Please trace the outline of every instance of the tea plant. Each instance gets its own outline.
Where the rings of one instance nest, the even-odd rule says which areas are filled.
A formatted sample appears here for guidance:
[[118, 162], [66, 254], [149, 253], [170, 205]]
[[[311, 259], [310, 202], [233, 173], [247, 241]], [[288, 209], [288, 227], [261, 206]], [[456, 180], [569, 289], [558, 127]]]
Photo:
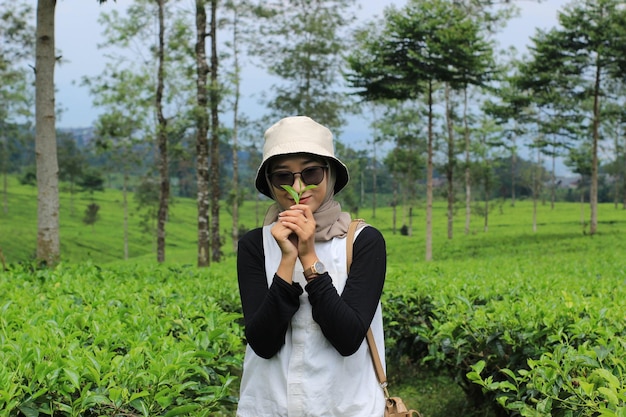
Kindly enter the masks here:
[[287, 191], [294, 200], [295, 204], [299, 204], [301, 198], [304, 193], [305, 192], [309, 190], [317, 188], [317, 185], [308, 185], [305, 187], [303, 187], [304, 184], [300, 178], [298, 178], [301, 188], [300, 186], [300, 191], [296, 191], [292, 186], [288, 185], [281, 185], [281, 187]]
[[217, 275], [201, 274], [190, 268], [101, 268], [91, 265], [61, 266], [54, 271], [41, 271], [15, 268], [4, 275], [0, 289], [11, 296], [1, 305], [0, 330], [0, 416], [26, 415], [93, 416], [215, 415], [217, 411], [231, 409], [236, 402], [236, 393], [242, 358], [242, 335], [239, 312], [227, 312], [218, 305], [234, 297], [218, 300], [213, 296], [225, 293], [218, 288], [230, 288], [229, 292], [235, 294], [235, 289]]
[[481, 376], [487, 363], [481, 360], [474, 365], [467, 377], [488, 392], [494, 393], [496, 401], [504, 408], [519, 413], [524, 416], [543, 415], [570, 416], [606, 416], [617, 417], [626, 415], [626, 386], [624, 379], [626, 372], [626, 365], [623, 359], [626, 354], [626, 347], [622, 338], [613, 334], [604, 339], [593, 342], [585, 342], [577, 347], [565, 343], [557, 345], [552, 351], [543, 353], [538, 359], [528, 359], [528, 369], [502, 369], [499, 379], [491, 375], [485, 378]]
[[479, 261], [469, 259], [414, 267], [392, 265], [383, 303], [386, 325], [388, 357], [393, 361], [408, 357], [412, 362], [426, 367], [433, 372], [450, 375], [464, 390], [471, 405], [491, 404], [503, 415], [520, 413], [525, 416], [553, 415], [558, 416], [625, 415], [626, 372], [623, 358], [626, 340], [623, 330], [626, 307], [626, 271], [621, 255], [624, 244], [610, 238], [587, 246], [583, 257], [577, 252], [559, 255], [557, 263], [554, 257], [520, 257], [516, 259], [497, 257]]
[[[385, 323], [387, 363], [391, 369], [418, 368], [461, 387], [436, 388], [422, 379], [405, 381], [407, 385], [429, 391], [439, 404], [444, 396], [467, 394], [464, 411], [435, 414], [422, 406], [421, 398], [405, 398], [427, 416], [469, 415], [474, 404], [491, 404], [499, 415], [548, 416], [626, 416], [624, 395], [626, 344], [624, 328], [626, 305], [626, 223], [623, 210], [600, 204], [601, 229], [593, 238], [580, 233], [580, 205], [559, 203], [554, 210], [540, 208], [538, 233], [531, 233], [532, 204], [519, 200], [514, 208], [504, 204], [490, 216], [489, 233], [482, 233], [481, 222], [474, 222], [471, 234], [446, 239], [445, 204], [436, 201], [433, 207], [434, 262], [423, 262], [424, 235], [418, 232], [409, 237], [395, 232], [391, 207], [378, 207], [376, 217], [366, 219], [383, 233], [387, 242], [387, 275], [382, 302]], [[63, 258], [65, 262], [55, 270], [38, 270], [27, 267], [37, 241], [31, 226], [36, 218], [36, 190], [10, 185], [8, 213], [0, 212], [0, 242], [8, 270], [0, 273], [0, 416], [76, 416], [233, 415], [244, 348], [234, 254], [227, 249], [224, 261], [203, 270], [180, 264], [195, 262], [195, 201], [178, 199], [168, 221], [168, 265], [155, 265], [150, 237], [136, 235], [138, 227], [130, 227], [130, 261], [121, 260], [121, 195], [113, 189], [95, 197], [103, 216], [89, 233], [79, 219], [62, 212]], [[257, 204], [243, 203], [241, 223], [254, 228]], [[455, 230], [463, 230], [463, 216], [455, 217]], [[395, 382], [401, 372], [388, 375]]]

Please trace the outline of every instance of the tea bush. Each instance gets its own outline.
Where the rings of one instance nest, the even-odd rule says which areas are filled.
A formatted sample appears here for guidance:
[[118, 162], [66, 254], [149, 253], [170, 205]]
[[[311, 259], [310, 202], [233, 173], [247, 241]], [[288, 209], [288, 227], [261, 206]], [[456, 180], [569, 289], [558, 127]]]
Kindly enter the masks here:
[[491, 403], [497, 415], [551, 416], [624, 416], [626, 412], [626, 377], [624, 364], [626, 307], [626, 250], [624, 241], [610, 234], [587, 242], [583, 250], [561, 251], [556, 245], [539, 247], [536, 256], [491, 255], [480, 259], [465, 258], [441, 263], [391, 266], [384, 300], [388, 356], [393, 362], [405, 357], [434, 371], [448, 374], [462, 387], [470, 403], [476, 407]]
[[0, 293], [6, 294], [0, 309], [0, 416], [142, 416], [213, 415], [220, 410], [232, 409], [242, 360], [242, 334], [239, 313], [225, 311], [220, 305], [231, 302], [235, 293], [225, 276], [191, 268], [141, 267], [136, 266], [103, 268], [89, 264], [60, 266], [55, 270], [35, 270], [18, 266], [1, 275]]
[[[36, 190], [12, 183], [8, 192], [9, 211], [0, 213], [0, 246], [9, 267], [0, 276], [0, 416], [204, 416], [233, 415], [245, 343], [231, 241], [224, 239], [224, 260], [203, 270], [184, 264], [195, 262], [197, 208], [194, 200], [177, 200], [168, 219], [167, 265], [156, 265], [152, 236], [141, 233], [136, 216], [130, 218], [129, 243], [131, 260], [120, 260], [123, 252], [121, 194], [113, 190], [74, 203], [78, 206], [97, 201], [101, 217], [92, 228], [70, 213], [71, 198], [62, 194], [62, 264], [54, 270], [39, 270], [28, 266], [36, 245]], [[496, 415], [549, 416], [626, 416], [625, 405], [626, 218], [625, 212], [604, 204], [599, 207], [599, 233], [593, 237], [582, 234], [580, 204], [558, 204], [554, 210], [539, 206], [537, 231], [532, 233], [533, 204], [519, 201], [514, 208], [501, 203], [489, 217], [489, 233], [483, 232], [482, 219], [474, 216], [469, 234], [458, 233], [464, 226], [463, 216], [455, 216], [455, 239], [447, 240], [445, 204], [437, 201], [433, 208], [433, 262], [424, 262], [423, 214], [415, 209], [411, 237], [394, 231], [391, 207], [378, 208], [376, 219], [361, 210], [360, 215], [382, 231], [387, 241], [388, 273], [382, 301], [385, 324], [388, 369], [425, 368], [433, 375], [449, 375], [464, 391], [471, 406], [492, 406]], [[240, 211], [242, 229], [251, 229], [261, 220], [267, 202], [246, 202]], [[398, 224], [409, 223], [404, 212], [398, 212]], [[407, 402], [429, 416], [418, 401]], [[231, 220], [226, 211], [220, 219], [225, 226]]]

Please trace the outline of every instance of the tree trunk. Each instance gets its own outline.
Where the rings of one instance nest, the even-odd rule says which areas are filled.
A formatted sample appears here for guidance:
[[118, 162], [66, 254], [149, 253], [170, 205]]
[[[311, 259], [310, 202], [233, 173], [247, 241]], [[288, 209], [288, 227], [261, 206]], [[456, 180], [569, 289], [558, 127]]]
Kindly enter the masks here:
[[489, 206], [490, 199], [491, 187], [491, 183], [489, 175], [490, 175], [492, 169], [488, 161], [486, 163], [487, 170], [485, 176], [485, 204], [484, 208], [485, 212], [484, 221], [484, 233], [488, 232], [489, 220], [489, 216], [490, 204]]
[[537, 213], [538, 199], [535, 193], [533, 193], [533, 211], [532, 228], [534, 233], [538, 232], [537, 231]]
[[156, 107], [158, 123], [157, 134], [157, 144], [159, 152], [159, 160], [158, 165], [160, 176], [160, 183], [159, 206], [157, 217], [157, 260], [160, 264], [165, 261], [165, 230], [168, 214], [168, 208], [170, 189], [168, 158], [167, 120], [164, 115], [162, 106], [164, 85], [165, 34], [164, 11], [165, 0], [158, 0], [158, 20], [159, 24], [158, 47], [158, 65], [156, 99]]
[[5, 215], [8, 214], [8, 175], [6, 171], [3, 174], [3, 211]]
[[623, 162], [621, 170], [622, 188], [622, 194], [623, 202], [622, 209], [626, 211], [626, 134], [624, 137], [624, 144], [622, 150]]
[[6, 260], [3, 253], [2, 248], [0, 248], [0, 262], [2, 265], [3, 272], [9, 270], [7, 269]]
[[377, 195], [377, 160], [376, 145], [373, 140], [373, 159], [372, 166], [373, 164], [372, 174], [373, 185], [372, 208], [372, 218], [375, 219], [376, 217]]
[[[589, 231], [592, 236], [597, 232], [598, 190], [598, 146], [599, 136], [600, 114], [600, 99], [601, 67], [597, 63], [596, 68], [594, 94], [593, 115], [593, 133], [592, 156], [592, 167], [590, 189], [590, 227]], [[600, 57], [598, 55], [597, 60], [599, 61]]]
[[396, 180], [394, 174], [392, 188], [393, 186], [393, 193], [392, 214], [392, 233], [396, 235], [397, 225], [397, 207], [398, 203], [397, 196], [397, 192], [398, 184]]
[[471, 184], [470, 161], [470, 138], [468, 120], [467, 112], [468, 104], [468, 97], [467, 88], [465, 88], [464, 93], [464, 117], [463, 115], [464, 123], [465, 149], [465, 189], [466, 193], [465, 206], [465, 233], [466, 235], [470, 233], [471, 205]]
[[512, 207], [515, 207], [516, 193], [516, 174], [517, 156], [516, 152], [515, 139], [513, 139], [513, 149], [511, 167], [511, 181], [512, 185], [511, 198], [512, 199], [511, 204]]
[[69, 211], [70, 217], [74, 217], [74, 178], [73, 175], [70, 179], [70, 198]]
[[556, 152], [554, 148], [552, 154], [551, 181], [551, 208], [553, 211], [555, 207], [556, 193]]
[[126, 171], [123, 176], [123, 217], [124, 253], [124, 260], [127, 260], [129, 257], [129, 244], [128, 221], [128, 200], [127, 196], [128, 192], [128, 182], [129, 176]]
[[365, 174], [363, 169], [361, 170], [360, 179], [360, 205], [362, 208], [365, 204], [365, 195], [364, 178]]
[[197, 267], [205, 267], [210, 265], [209, 246], [209, 173], [208, 158], [209, 154], [208, 133], [209, 116], [207, 110], [208, 99], [207, 94], [207, 78], [209, 70], [206, 58], [206, 26], [207, 18], [205, 4], [205, 0], [196, 0], [196, 43], [195, 47], [197, 100], [196, 160], [197, 178], [197, 217], [198, 236], [197, 249]]
[[219, 262], [221, 258], [221, 240], [219, 230], [220, 175], [219, 154], [219, 96], [217, 42], [216, 36], [217, 30], [217, 15], [218, 0], [211, 0], [211, 21], [210, 26], [211, 48], [211, 65], [210, 69], [211, 77], [210, 99], [211, 117], [211, 143], [210, 156], [211, 160], [210, 167], [210, 180], [211, 195], [210, 199], [211, 211], [211, 241], [212, 261]]
[[[618, 210], [619, 200], [620, 177], [620, 173], [619, 171], [615, 173], [614, 184], [614, 209]], [[617, 148], [616, 149], [616, 164], [619, 163], [618, 156], [619, 156], [619, 152]], [[616, 146], [617, 144], [617, 139], [616, 141]]]
[[580, 197], [580, 202], [581, 212], [580, 223], [582, 228], [583, 234], [586, 234], [586, 228], [584, 216], [584, 206], [585, 202], [584, 195], [584, 189], [581, 188]]
[[489, 211], [489, 200], [488, 196], [485, 200], [484, 211], [485, 209], [484, 224], [484, 231], [485, 233], [488, 232]]
[[[619, 206], [619, 202], [620, 184], [623, 177], [623, 173], [624, 167], [619, 167], [620, 157], [620, 148], [619, 144], [620, 134], [620, 129], [618, 126], [615, 131], [614, 143], [615, 153], [615, 162], [616, 168], [614, 184], [614, 208], [617, 210]], [[623, 151], [626, 152], [626, 147]]]
[[537, 231], [537, 211], [539, 196], [539, 172], [541, 165], [541, 154], [538, 146], [537, 151], [537, 162], [536, 166], [533, 170], [532, 188], [533, 200], [533, 232], [536, 233]]
[[233, 252], [237, 253], [239, 234], [239, 203], [240, 195], [239, 191], [238, 152], [239, 148], [238, 141], [238, 114], [240, 94], [240, 70], [238, 47], [238, 16], [237, 9], [235, 6], [233, 20], [233, 51], [234, 57], [235, 85], [233, 113], [233, 138], [232, 149], [233, 178], [232, 189], [234, 194], [232, 210], [232, 236]]
[[446, 175], [447, 183], [447, 235], [449, 240], [453, 239], [454, 195], [454, 139], [454, 130], [452, 116], [452, 106], [450, 98], [450, 84], [446, 82], [445, 89], [446, 115], [446, 122], [448, 135]]
[[4, 133], [6, 132], [0, 132], [0, 138], [2, 138], [2, 147], [4, 150], [0, 155], [0, 168], [2, 168], [3, 180], [3, 210], [4, 214], [8, 214], [8, 161], [9, 163], [7, 155], [9, 151], [8, 146], [8, 139]]
[[56, 138], [54, 75], [56, 58], [55, 53], [55, 14], [56, 0], [38, 0], [37, 12], [35, 79], [36, 101], [35, 105], [36, 133], [35, 145], [38, 198], [38, 215], [37, 260], [50, 266], [56, 265], [60, 258], [59, 216], [58, 169]]
[[432, 81], [429, 81], [428, 92], [428, 134], [427, 157], [427, 170], [426, 193], [426, 246], [425, 261], [432, 261], [432, 216], [433, 194], [433, 88]]

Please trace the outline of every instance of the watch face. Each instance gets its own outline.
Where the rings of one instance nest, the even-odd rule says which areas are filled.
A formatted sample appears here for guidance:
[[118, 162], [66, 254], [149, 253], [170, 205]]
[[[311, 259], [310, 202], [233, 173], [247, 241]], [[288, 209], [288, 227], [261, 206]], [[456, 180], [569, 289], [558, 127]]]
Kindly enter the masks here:
[[322, 274], [326, 272], [326, 270], [324, 264], [319, 261], [318, 261], [314, 264], [314, 268], [315, 270], [318, 274]]

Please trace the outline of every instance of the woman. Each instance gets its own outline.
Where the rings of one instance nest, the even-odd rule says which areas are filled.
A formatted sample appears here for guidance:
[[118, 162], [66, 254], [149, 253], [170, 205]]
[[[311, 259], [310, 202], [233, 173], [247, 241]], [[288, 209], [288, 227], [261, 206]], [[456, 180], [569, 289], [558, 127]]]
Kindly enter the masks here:
[[[385, 402], [383, 392], [378, 382], [364, 336], [371, 325], [384, 364], [383, 334], [380, 301], [386, 270], [386, 252], [384, 238], [375, 228], [368, 226], [357, 232], [353, 248], [353, 260], [349, 276], [346, 272], [346, 233], [351, 219], [334, 199], [334, 195], [345, 187], [349, 179], [347, 167], [335, 157], [331, 131], [306, 116], [284, 118], [266, 131], [262, 162], [256, 175], [256, 189], [275, 201], [268, 211], [264, 227], [250, 231], [238, 242], [238, 279], [248, 345], [245, 356], [237, 417], [326, 417], [330, 416], [383, 417]], [[290, 186], [301, 195], [299, 204], [283, 186]]]

